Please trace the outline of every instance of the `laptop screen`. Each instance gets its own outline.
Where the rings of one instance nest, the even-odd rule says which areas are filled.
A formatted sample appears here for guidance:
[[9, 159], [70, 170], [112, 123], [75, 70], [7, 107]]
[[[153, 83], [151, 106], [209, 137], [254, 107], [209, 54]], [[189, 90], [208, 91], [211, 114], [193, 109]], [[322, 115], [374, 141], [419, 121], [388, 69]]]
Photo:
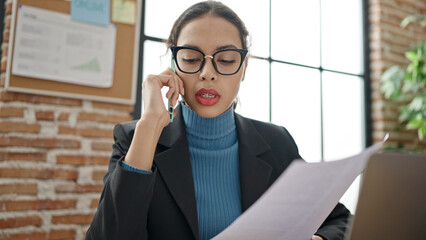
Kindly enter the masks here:
[[386, 153], [380, 153], [372, 156], [369, 161], [363, 177], [361, 190], [355, 215], [352, 224], [346, 238], [352, 240], [387, 239], [426, 239], [426, 155], [414, 154]]

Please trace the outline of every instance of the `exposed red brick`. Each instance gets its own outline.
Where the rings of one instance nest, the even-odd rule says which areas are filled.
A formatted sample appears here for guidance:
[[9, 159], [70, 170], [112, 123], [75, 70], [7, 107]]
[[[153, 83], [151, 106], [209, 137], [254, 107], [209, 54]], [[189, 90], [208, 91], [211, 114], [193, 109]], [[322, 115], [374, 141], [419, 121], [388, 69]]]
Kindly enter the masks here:
[[68, 121], [69, 117], [69, 113], [61, 113], [58, 118], [59, 121]]
[[107, 130], [91, 128], [73, 128], [65, 126], [59, 126], [58, 132], [59, 134], [72, 135], [79, 135], [84, 137], [95, 138], [106, 138], [111, 139], [113, 135], [112, 132], [112, 128], [111, 130]]
[[96, 181], [100, 181], [104, 179], [103, 178], [107, 171], [94, 171], [92, 174], [92, 180]]
[[81, 166], [82, 165], [108, 165], [109, 157], [103, 156], [94, 156], [74, 155], [58, 155], [57, 158], [57, 163], [60, 164], [65, 164]]
[[12, 2], [8, 2], [7, 4], [6, 2], [5, 9], [5, 15], [11, 15], [12, 13]]
[[36, 195], [37, 193], [37, 184], [33, 183], [34, 184], [4, 184], [0, 185], [0, 195], [13, 194], [20, 194], [25, 195], [23, 194], [30, 195]]
[[10, 29], [11, 23], [11, 19], [13, 18], [8, 17], [10, 18], [5, 18], [4, 21], [4, 29]]
[[32, 133], [39, 133], [40, 131], [40, 124], [37, 123], [33, 124], [29, 124], [21, 122], [0, 122], [0, 132], [13, 132]]
[[76, 207], [76, 202], [78, 202], [74, 199], [58, 200], [51, 200], [47, 199], [49, 200], [28, 200], [14, 201], [12, 200], [0, 201], [0, 207], [1, 205], [0, 211], [17, 211], [38, 210], [43, 210], [66, 209], [72, 209]]
[[65, 215], [53, 216], [51, 221], [53, 225], [54, 224], [76, 224], [85, 225], [90, 224], [94, 214], [73, 214], [69, 215]]
[[97, 184], [93, 185], [93, 184], [88, 185], [72, 184], [63, 184], [55, 187], [55, 192], [58, 193], [86, 193], [93, 192], [98, 193], [102, 191], [103, 187], [103, 185], [101, 184]]
[[399, 7], [409, 8], [411, 11], [419, 9], [422, 9], [423, 6], [423, 10], [425, 10], [425, 6], [424, 1], [422, 5], [422, 1], [403, 0], [402, 0], [398, 0], [395, 2], [399, 3]]
[[31, 178], [38, 179], [58, 179], [73, 180], [77, 180], [78, 178], [78, 171], [76, 170], [71, 170], [49, 169], [35, 169], [13, 168], [0, 168], [0, 178], [20, 178], [27, 179]]
[[[3, 33], [3, 43], [8, 43], [9, 41], [10, 31], [7, 29], [5, 29]], [[1, 70], [3, 73], [6, 69], [6, 68], [5, 66], [3, 70], [3, 61], [2, 63], [1, 65], [2, 65]]]
[[3, 46], [2, 49], [2, 57], [7, 57], [8, 55], [8, 46]]
[[97, 208], [99, 204], [99, 199], [92, 199], [91, 201], [90, 208]]
[[0, 219], [0, 229], [11, 228], [15, 228], [27, 226], [41, 226], [42, 222], [42, 219], [38, 216], [28, 216], [24, 217], [18, 217], [12, 218]]
[[46, 240], [48, 235], [46, 232], [34, 231], [36, 232], [26, 233], [14, 233], [12, 234], [0, 233], [0, 240]]
[[108, 152], [112, 151], [112, 144], [114, 143], [110, 142], [92, 142], [91, 147], [92, 150], [99, 151], [108, 151]]
[[109, 103], [101, 102], [94, 102], [96, 101], [92, 102], [92, 106], [95, 108], [107, 109], [111, 109], [116, 110], [129, 112], [129, 113], [133, 111], [134, 109], [134, 105], [120, 104]]
[[46, 161], [47, 157], [45, 152], [6, 152], [0, 151], [0, 161], [8, 161], [12, 160], [25, 161]]
[[132, 118], [129, 114], [125, 115], [102, 114], [92, 113], [81, 112], [79, 115], [78, 120], [81, 121], [91, 121], [98, 122], [113, 123], [117, 124], [118, 123], [127, 122], [132, 120]]
[[39, 120], [53, 121], [54, 119], [54, 112], [52, 111], [37, 111], [36, 114], [36, 119]]
[[61, 230], [51, 230], [49, 234], [48, 235], [48, 240], [56, 240], [75, 239], [76, 233], [77, 232], [73, 229], [65, 229]]
[[0, 233], [0, 240], [68, 240], [75, 239], [76, 233], [76, 231], [72, 229], [56, 229], [49, 232], [40, 231], [36, 231], [28, 233], [14, 233], [12, 234]]
[[[0, 70], [2, 72], [6, 72], [7, 63], [6, 59], [5, 59], [1, 61], [1, 65]], [[3, 35], [4, 36], [10, 37], [9, 36], [9, 32], [7, 32], [5, 31]]]
[[1, 107], [0, 110], [0, 117], [4, 118], [9, 117], [17, 117], [21, 118], [24, 117], [24, 108], [16, 107]]
[[29, 94], [25, 93], [7, 92], [0, 92], [0, 100], [6, 102], [17, 101], [35, 103], [41, 103], [57, 105], [72, 106], [82, 106], [82, 100], [64, 98], [45, 96]]
[[13, 137], [8, 137], [0, 136], [0, 146], [21, 146], [26, 147], [45, 148], [49, 149], [54, 148], [80, 148], [80, 141], [76, 140], [65, 139], [47, 138], [37, 138], [31, 139], [33, 138]]

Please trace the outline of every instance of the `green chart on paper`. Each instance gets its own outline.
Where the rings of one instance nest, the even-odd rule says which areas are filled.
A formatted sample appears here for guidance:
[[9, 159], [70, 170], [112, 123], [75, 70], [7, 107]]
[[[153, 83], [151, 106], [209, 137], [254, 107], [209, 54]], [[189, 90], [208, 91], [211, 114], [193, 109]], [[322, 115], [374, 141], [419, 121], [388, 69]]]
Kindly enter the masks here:
[[94, 58], [94, 59], [80, 65], [74, 66], [70, 69], [74, 70], [78, 70], [88, 72], [94, 72], [98, 73], [101, 72], [101, 71], [98, 59], [96, 58]]

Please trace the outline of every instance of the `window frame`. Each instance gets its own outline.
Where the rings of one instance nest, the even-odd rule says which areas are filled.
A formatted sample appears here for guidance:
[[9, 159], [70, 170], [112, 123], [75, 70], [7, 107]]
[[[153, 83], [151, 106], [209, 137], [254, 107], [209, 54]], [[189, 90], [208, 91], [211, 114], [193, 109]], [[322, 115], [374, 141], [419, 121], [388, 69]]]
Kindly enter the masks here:
[[[364, 108], [364, 122], [362, 123], [364, 127], [364, 144], [363, 148], [372, 145], [371, 98], [370, 60], [369, 55], [369, 17], [368, 0], [362, 0], [362, 12], [360, 17], [362, 20], [362, 30], [363, 36], [362, 40], [363, 46], [363, 73], [359, 74], [355, 74], [347, 72], [338, 71], [322, 67], [322, 40], [320, 36], [320, 63], [319, 67], [315, 67], [271, 58], [271, 38], [272, 28], [271, 15], [272, 7], [271, 0], [269, 0], [269, 50], [268, 57], [262, 57], [251, 55], [250, 58], [267, 61], [269, 66], [269, 122], [272, 118], [272, 101], [271, 90], [272, 75], [271, 70], [272, 63], [279, 63], [319, 70], [320, 76], [321, 118], [321, 161], [324, 161], [324, 154], [323, 107], [322, 78], [323, 72], [329, 72], [353, 76], [359, 77], [363, 80]], [[142, 96], [141, 96], [143, 76], [144, 44], [147, 40], [158, 42], [164, 42], [165, 40], [160, 38], [149, 36], [145, 34], [146, 0], [142, 0], [142, 16], [140, 33], [139, 62], [136, 99], [136, 104], [134, 105], [133, 118], [138, 119], [140, 118], [142, 111]], [[321, 17], [321, 10], [319, 15], [320, 19], [320, 35], [322, 26]], [[321, 6], [321, 0], [319, 0]]]

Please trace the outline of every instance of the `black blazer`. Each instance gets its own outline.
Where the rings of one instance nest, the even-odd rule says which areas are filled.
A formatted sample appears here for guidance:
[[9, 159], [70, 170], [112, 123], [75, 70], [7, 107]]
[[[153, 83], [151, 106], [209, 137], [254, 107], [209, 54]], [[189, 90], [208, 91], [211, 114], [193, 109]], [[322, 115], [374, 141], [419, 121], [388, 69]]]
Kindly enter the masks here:
[[[183, 119], [178, 105], [178, 115], [173, 123], [164, 128], [157, 145], [152, 168], [153, 174], [143, 174], [122, 169], [121, 162], [126, 154], [133, 137], [136, 121], [116, 125], [114, 129], [114, 137], [115, 141], [108, 171], [104, 177], [104, 188], [100, 198], [99, 206], [86, 235], [86, 239], [153, 239], [157, 240], [170, 239], [198, 239], [198, 226], [195, 193], [191, 168], [189, 150]], [[244, 211], [256, 201], [279, 176], [292, 160], [300, 158], [296, 144], [285, 128], [268, 123], [261, 122], [243, 117], [235, 113], [235, 118], [239, 143], [239, 158], [242, 210]], [[336, 239], [343, 239], [348, 217], [350, 213], [343, 205], [339, 203], [316, 233], [329, 240]]]

